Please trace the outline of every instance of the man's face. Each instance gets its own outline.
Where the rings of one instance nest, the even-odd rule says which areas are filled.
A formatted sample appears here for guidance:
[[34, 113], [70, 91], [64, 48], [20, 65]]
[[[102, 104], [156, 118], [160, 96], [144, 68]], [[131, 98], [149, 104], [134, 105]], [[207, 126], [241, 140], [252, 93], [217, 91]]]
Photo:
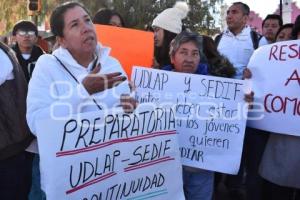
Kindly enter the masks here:
[[19, 29], [16, 33], [15, 39], [17, 43], [20, 48], [20, 49], [24, 49], [31, 48], [36, 44], [37, 40], [37, 38], [34, 31], [29, 30], [25, 30]]
[[242, 9], [241, 5], [233, 5], [228, 9], [226, 19], [227, 25], [229, 30], [234, 33], [243, 29], [243, 28], [246, 24], [248, 19], [248, 16], [244, 14]]
[[276, 34], [280, 27], [279, 22], [277, 19], [267, 19], [264, 24], [262, 28], [262, 32], [266, 39], [270, 42], [274, 42], [275, 40]]
[[174, 66], [176, 72], [193, 73], [195, 73], [200, 62], [200, 56], [198, 47], [196, 46], [194, 42], [190, 41], [180, 45], [180, 46], [177, 50], [173, 56], [171, 56], [171, 62]]

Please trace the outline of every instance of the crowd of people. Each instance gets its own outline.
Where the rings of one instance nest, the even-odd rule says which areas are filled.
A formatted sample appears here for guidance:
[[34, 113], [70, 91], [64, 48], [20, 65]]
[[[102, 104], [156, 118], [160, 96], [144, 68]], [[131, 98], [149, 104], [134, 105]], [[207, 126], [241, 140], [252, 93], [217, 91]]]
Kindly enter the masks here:
[[[41, 200], [46, 198], [40, 178], [38, 147], [38, 142], [36, 138], [36, 124], [38, 120], [100, 110], [116, 108], [122, 106], [125, 112], [132, 112], [139, 103], [130, 95], [132, 88], [124, 71], [118, 60], [110, 55], [110, 48], [104, 46], [99, 42], [95, 31], [94, 24], [101, 24], [122, 27], [126, 27], [125, 21], [118, 12], [108, 9], [100, 9], [93, 18], [82, 4], [75, 2], [69, 2], [57, 6], [53, 11], [50, 18], [51, 30], [56, 43], [51, 50], [52, 54], [47, 53], [37, 45], [38, 31], [36, 25], [30, 21], [22, 20], [15, 24], [12, 31], [14, 45], [9, 47], [0, 41], [0, 58], [2, 65], [0, 75], [0, 199], [9, 200]], [[185, 2], [177, 2], [174, 6], [159, 13], [153, 20], [151, 28], [154, 34], [154, 44], [153, 68], [163, 70], [195, 74], [241, 79], [251, 78], [252, 72], [246, 68], [251, 56], [256, 49], [262, 46], [281, 41], [300, 39], [300, 15], [294, 23], [284, 24], [279, 15], [271, 14], [266, 17], [262, 24], [262, 35], [255, 32], [246, 24], [249, 18], [250, 8], [245, 3], [235, 2], [229, 7], [226, 18], [227, 28], [213, 40], [211, 37], [192, 32], [184, 27], [183, 20], [190, 12], [189, 5]], [[183, 189], [187, 200], [207, 200], [216, 199], [218, 190], [219, 184], [224, 184], [228, 193], [226, 199], [239, 200], [293, 200], [300, 199], [300, 177], [297, 171], [300, 167], [300, 157], [297, 153], [297, 148], [300, 143], [299, 137], [280, 134], [276, 134], [248, 127], [246, 129], [240, 169], [237, 175], [227, 175], [203, 169], [183, 166]], [[245, 95], [245, 100], [251, 104], [256, 91]], [[66, 103], [72, 107], [56, 106], [53, 111], [53, 105], [62, 105]], [[53, 84], [67, 81], [69, 85]], [[48, 91], [51, 86], [53, 91]]]

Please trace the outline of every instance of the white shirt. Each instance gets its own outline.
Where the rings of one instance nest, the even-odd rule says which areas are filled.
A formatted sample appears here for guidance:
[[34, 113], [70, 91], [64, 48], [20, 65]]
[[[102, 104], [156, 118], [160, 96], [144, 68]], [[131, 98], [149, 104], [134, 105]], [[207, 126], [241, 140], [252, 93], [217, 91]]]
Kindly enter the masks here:
[[5, 52], [1, 49], [0, 50], [0, 60], [1, 64], [0, 73], [0, 85], [2, 85], [6, 80], [10, 80], [14, 79], [13, 70], [13, 65], [11, 61]]
[[269, 43], [265, 37], [263, 36], [259, 41], [259, 47], [269, 44]]
[[218, 45], [218, 51], [224, 56], [228, 58], [231, 63], [232, 63], [236, 70], [236, 75], [234, 78], [238, 79], [242, 79], [243, 71], [245, 69], [254, 50], [253, 44], [251, 36], [251, 28], [247, 26], [239, 33], [239, 34], [235, 35], [231, 32], [228, 29], [224, 31]]
[[[29, 83], [27, 101], [27, 120], [29, 127], [34, 134], [36, 134], [36, 124], [38, 120], [52, 118], [61, 119], [66, 119], [73, 114], [99, 110], [91, 97], [93, 97], [103, 109], [103, 110], [118, 106], [120, 103], [120, 94], [130, 94], [128, 82], [126, 81], [115, 87], [89, 96], [89, 94], [81, 83], [84, 78], [90, 73], [92, 62], [87, 68], [82, 66], [74, 60], [70, 53], [64, 48], [60, 47], [53, 52], [53, 55], [48, 54], [45, 54], [39, 57]], [[123, 76], [125, 74], [119, 62], [115, 59], [109, 56], [110, 49], [102, 47], [98, 44], [97, 49], [98, 60], [101, 64], [100, 74], [115, 72], [122, 72]], [[79, 82], [79, 85], [55, 58], [54, 55], [58, 57], [67, 68], [76, 78]]]

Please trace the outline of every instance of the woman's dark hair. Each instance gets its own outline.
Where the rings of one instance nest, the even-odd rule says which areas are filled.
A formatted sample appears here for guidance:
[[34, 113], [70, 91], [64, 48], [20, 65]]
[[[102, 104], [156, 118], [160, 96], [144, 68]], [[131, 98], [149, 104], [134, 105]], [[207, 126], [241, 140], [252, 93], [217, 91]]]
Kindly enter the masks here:
[[203, 35], [203, 52], [205, 55], [207, 59], [208, 65], [208, 70], [210, 75], [229, 78], [234, 76], [236, 73], [236, 71], [234, 67], [227, 58], [223, 56], [218, 52], [217, 47], [215, 43], [211, 37]]
[[118, 16], [120, 19], [123, 28], [124, 26], [125, 28], [125, 22], [121, 15], [117, 12], [113, 10], [111, 10], [107, 8], [102, 8], [97, 11], [98, 12], [94, 15], [93, 19], [93, 23], [95, 24], [110, 25], [109, 23], [112, 17], [114, 16]]
[[83, 8], [88, 14], [89, 15], [90, 15], [88, 10], [80, 3], [76, 2], [67, 2], [65, 3], [64, 3], [55, 8], [51, 15], [50, 20], [51, 32], [52, 32], [54, 36], [58, 36], [63, 37], [63, 30], [65, 25], [64, 22], [64, 16], [67, 10], [71, 9], [78, 6], [79, 7]]
[[163, 42], [161, 47], [155, 47], [154, 51], [154, 55], [156, 60], [159, 64], [159, 67], [163, 67], [163, 66], [171, 64], [170, 58], [169, 55], [170, 44], [172, 40], [176, 37], [177, 34], [163, 29], [164, 33]]
[[242, 9], [243, 14], [249, 16], [250, 12], [250, 9], [248, 5], [242, 2], [235, 2], [231, 5], [240, 5]]
[[294, 24], [292, 23], [289, 23], [282, 25], [277, 32], [275, 37], [275, 41], [277, 41], [277, 38], [280, 32], [285, 29], [290, 28], [292, 29], [294, 26]]
[[265, 22], [270, 19], [273, 20], [277, 20], [280, 27], [283, 25], [283, 21], [281, 16], [276, 14], [271, 14], [267, 15], [265, 19], [264, 19], [262, 23], [262, 27], [264, 27]]
[[298, 15], [295, 21], [293, 29], [291, 35], [292, 35], [292, 39], [299, 39], [297, 38], [298, 32], [300, 32], [300, 15]]

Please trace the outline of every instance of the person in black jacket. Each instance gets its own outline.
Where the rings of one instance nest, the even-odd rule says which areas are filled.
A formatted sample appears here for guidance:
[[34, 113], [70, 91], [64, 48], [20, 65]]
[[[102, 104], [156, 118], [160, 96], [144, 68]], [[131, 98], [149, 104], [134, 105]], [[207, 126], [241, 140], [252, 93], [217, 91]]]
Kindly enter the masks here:
[[[44, 54], [43, 50], [38, 46], [36, 44], [38, 37], [38, 31], [36, 26], [33, 22], [29, 21], [21, 20], [14, 25], [12, 33], [16, 42], [16, 43], [12, 48], [15, 52], [18, 60], [24, 73], [27, 83], [29, 83], [36, 62], [41, 55]], [[44, 195], [41, 190], [40, 187], [39, 161], [39, 157], [36, 153], [37, 149], [36, 138], [25, 151], [31, 152], [33, 157], [32, 172], [32, 183], [31, 190], [29, 195], [29, 199], [45, 199]]]
[[16, 42], [16, 43], [12, 48], [15, 52], [18, 60], [22, 68], [27, 81], [28, 83], [30, 78], [37, 60], [42, 54], [44, 54], [43, 50], [38, 46], [36, 44], [37, 40], [38, 32], [36, 25], [30, 21], [27, 21], [23, 20], [18, 22], [14, 25], [12, 33]]

